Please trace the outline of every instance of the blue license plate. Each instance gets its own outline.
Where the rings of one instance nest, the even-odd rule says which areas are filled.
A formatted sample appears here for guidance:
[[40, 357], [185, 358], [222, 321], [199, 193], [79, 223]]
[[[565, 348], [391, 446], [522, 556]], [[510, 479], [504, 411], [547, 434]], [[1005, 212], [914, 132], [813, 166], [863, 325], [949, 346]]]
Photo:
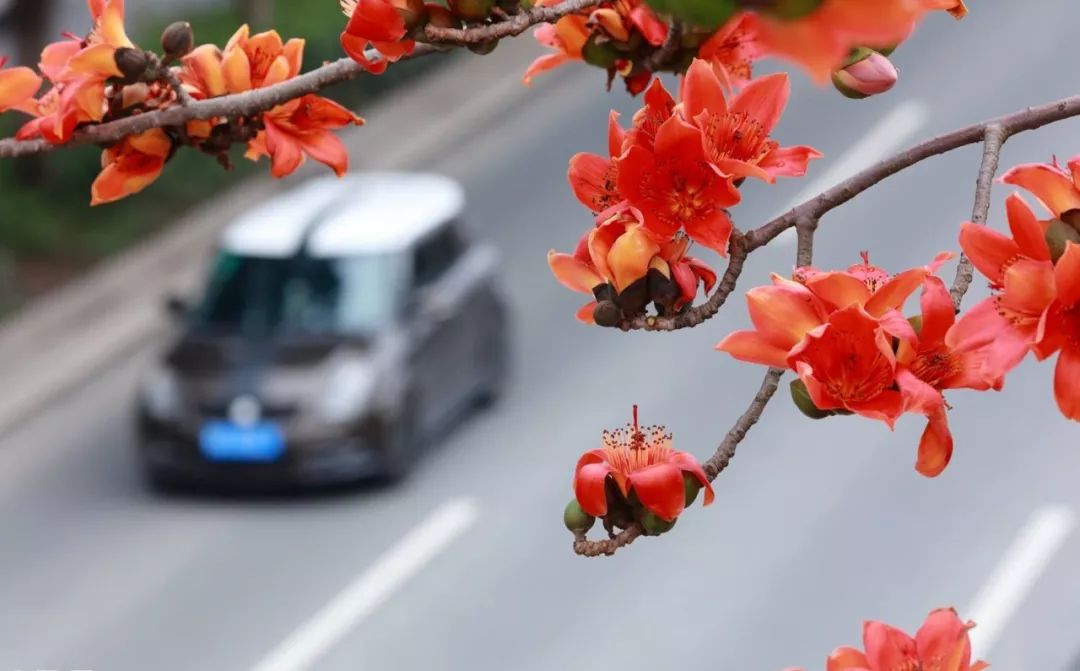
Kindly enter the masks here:
[[268, 422], [262, 422], [249, 426], [241, 426], [224, 420], [208, 421], [202, 427], [199, 438], [200, 448], [202, 455], [211, 461], [230, 462], [250, 462], [263, 463], [276, 461], [281, 458], [285, 451], [285, 442], [283, 433], [278, 425]]

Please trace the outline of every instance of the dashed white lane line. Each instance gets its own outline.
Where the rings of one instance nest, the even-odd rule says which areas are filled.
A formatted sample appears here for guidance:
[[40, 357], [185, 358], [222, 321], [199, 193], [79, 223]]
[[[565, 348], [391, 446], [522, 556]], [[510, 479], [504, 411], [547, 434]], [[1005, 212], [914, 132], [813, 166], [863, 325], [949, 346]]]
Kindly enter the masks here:
[[[848, 178], [899, 149], [926, 124], [929, 118], [929, 108], [922, 101], [910, 100], [898, 105], [875, 125], [864, 137], [853, 145], [833, 163], [830, 168], [807, 184], [782, 211], [777, 212], [775, 216], [779, 216], [818, 194]], [[796, 237], [792, 228], [780, 236], [786, 242], [793, 243]]]
[[479, 516], [479, 506], [473, 498], [459, 498], [445, 502], [424, 521], [388, 551], [329, 603], [289, 636], [258, 664], [253, 667], [253, 671], [299, 671], [312, 668], [343, 636], [370, 615], [398, 589], [475, 524]]
[[975, 598], [969, 610], [962, 613], [963, 617], [972, 619], [978, 625], [971, 631], [972, 659], [986, 658], [1005, 627], [1075, 526], [1077, 518], [1070, 508], [1060, 505], [1049, 505], [1035, 511], [1001, 559]]

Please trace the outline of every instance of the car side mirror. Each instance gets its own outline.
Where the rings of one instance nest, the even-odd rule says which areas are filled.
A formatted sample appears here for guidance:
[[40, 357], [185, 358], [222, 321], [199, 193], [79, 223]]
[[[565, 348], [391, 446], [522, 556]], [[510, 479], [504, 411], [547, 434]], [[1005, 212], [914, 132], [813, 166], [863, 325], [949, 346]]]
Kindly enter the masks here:
[[169, 294], [164, 301], [164, 308], [166, 313], [172, 318], [178, 321], [184, 320], [190, 315], [191, 307], [187, 300], [175, 294]]

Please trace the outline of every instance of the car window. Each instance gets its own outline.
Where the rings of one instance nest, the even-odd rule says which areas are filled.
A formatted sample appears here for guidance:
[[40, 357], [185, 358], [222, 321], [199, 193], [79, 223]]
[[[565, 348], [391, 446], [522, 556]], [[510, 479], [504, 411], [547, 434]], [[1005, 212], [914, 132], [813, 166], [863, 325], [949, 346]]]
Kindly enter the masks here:
[[436, 281], [451, 268], [467, 247], [458, 222], [448, 222], [419, 243], [414, 252], [413, 273], [413, 287], [424, 287]]
[[396, 254], [370, 254], [329, 258], [320, 258], [303, 255], [285, 258], [253, 257], [224, 252], [216, 258], [203, 300], [195, 314], [197, 326], [218, 331], [237, 331], [247, 333], [365, 333], [377, 330], [396, 317], [401, 305], [401, 258]]

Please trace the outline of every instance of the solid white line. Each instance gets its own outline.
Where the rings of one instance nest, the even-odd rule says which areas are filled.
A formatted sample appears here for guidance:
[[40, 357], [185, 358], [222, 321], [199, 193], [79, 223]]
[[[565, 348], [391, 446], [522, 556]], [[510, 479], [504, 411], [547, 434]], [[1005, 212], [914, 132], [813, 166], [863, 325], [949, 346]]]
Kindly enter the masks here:
[[1051, 505], [1039, 509], [1031, 516], [975, 598], [970, 609], [961, 615], [972, 620], [978, 625], [971, 631], [972, 659], [985, 658], [1017, 609], [1034, 586], [1075, 525], [1075, 516], [1069, 508], [1061, 505]]
[[[881, 120], [859, 141], [852, 146], [826, 171], [817, 177], [795, 196], [789, 204], [774, 216], [779, 216], [899, 149], [927, 123], [930, 111], [922, 101], [910, 100], [900, 104]], [[780, 237], [788, 243], [795, 241], [794, 229], [789, 229]]]
[[445, 502], [422, 523], [387, 552], [334, 599], [288, 637], [258, 664], [253, 667], [253, 671], [298, 671], [310, 668], [346, 634], [369, 615], [391, 595], [455, 540], [475, 524], [479, 516], [479, 507], [474, 499], [460, 498]]

